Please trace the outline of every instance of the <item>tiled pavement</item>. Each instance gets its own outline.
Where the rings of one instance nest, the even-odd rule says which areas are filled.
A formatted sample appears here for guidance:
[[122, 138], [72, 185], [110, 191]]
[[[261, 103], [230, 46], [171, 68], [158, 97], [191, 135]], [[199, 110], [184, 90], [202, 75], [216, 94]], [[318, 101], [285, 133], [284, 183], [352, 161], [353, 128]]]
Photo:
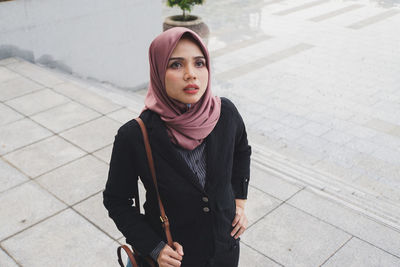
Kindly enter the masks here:
[[[214, 88], [219, 94], [230, 97], [238, 106], [248, 125], [251, 141], [255, 148], [247, 210], [250, 226], [242, 238], [240, 266], [400, 266], [400, 231], [395, 202], [399, 187], [396, 144], [398, 137], [398, 96], [399, 42], [398, 27], [388, 27], [399, 22], [398, 7], [382, 7], [366, 1], [233, 1], [208, 1], [204, 7], [194, 10], [206, 18], [214, 35], [210, 39], [210, 49], [214, 54]], [[0, 60], [0, 266], [116, 266], [115, 247], [123, 238], [106, 214], [101, 202], [101, 192], [105, 182], [113, 137], [117, 128], [140, 112], [142, 95], [93, 85], [50, 71], [15, 58]], [[372, 177], [364, 175], [363, 168], [369, 170]], [[374, 192], [382, 198], [374, 198]]]

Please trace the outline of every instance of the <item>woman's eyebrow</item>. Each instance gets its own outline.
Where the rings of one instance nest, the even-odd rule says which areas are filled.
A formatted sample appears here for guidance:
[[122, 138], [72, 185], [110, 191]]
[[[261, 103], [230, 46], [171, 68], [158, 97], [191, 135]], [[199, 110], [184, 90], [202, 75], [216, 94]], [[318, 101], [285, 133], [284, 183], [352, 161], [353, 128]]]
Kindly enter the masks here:
[[[185, 58], [181, 57], [173, 57], [169, 59], [169, 61], [172, 60], [185, 60]], [[205, 57], [203, 56], [199, 56], [195, 57], [192, 58], [196, 59], [200, 59], [199, 58], [205, 59]]]

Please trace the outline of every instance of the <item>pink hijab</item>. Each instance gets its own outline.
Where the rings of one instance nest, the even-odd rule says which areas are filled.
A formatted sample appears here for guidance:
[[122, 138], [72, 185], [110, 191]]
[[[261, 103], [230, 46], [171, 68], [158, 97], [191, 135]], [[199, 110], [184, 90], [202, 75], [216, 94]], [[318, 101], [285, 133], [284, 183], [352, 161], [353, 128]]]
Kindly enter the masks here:
[[[188, 150], [192, 150], [202, 143], [214, 128], [220, 116], [221, 104], [220, 98], [212, 95], [210, 83], [210, 63], [209, 54], [206, 47], [199, 36], [194, 32], [189, 29], [182, 27], [174, 27], [162, 33], [154, 39], [149, 48], [150, 76], [150, 81], [148, 91], [145, 100], [145, 108], [153, 111], [160, 115], [161, 119], [165, 122], [168, 134], [172, 142]], [[170, 98], [166, 93], [165, 84], [165, 75], [169, 59], [175, 47], [184, 33], [189, 33], [196, 41], [203, 53], [206, 60], [206, 66], [209, 72], [208, 79], [208, 85], [204, 94], [200, 100], [194, 104], [186, 111], [186, 105]]]

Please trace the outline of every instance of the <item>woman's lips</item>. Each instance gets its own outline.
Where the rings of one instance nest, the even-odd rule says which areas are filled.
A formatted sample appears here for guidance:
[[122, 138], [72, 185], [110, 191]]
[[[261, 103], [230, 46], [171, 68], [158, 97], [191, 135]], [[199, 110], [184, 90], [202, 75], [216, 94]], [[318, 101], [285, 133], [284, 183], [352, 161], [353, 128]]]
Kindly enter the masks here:
[[184, 92], [190, 94], [196, 94], [197, 93], [199, 89], [193, 88], [187, 88], [189, 89], [184, 89]]

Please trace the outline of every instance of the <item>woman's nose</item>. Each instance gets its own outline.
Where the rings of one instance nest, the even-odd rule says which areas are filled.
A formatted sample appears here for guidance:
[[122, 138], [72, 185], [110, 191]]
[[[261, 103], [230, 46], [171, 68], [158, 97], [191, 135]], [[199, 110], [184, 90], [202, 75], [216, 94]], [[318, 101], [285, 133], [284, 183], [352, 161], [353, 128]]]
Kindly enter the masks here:
[[187, 66], [185, 70], [185, 72], [184, 77], [185, 75], [185, 80], [190, 79], [196, 79], [196, 74], [193, 67], [189, 66]]

